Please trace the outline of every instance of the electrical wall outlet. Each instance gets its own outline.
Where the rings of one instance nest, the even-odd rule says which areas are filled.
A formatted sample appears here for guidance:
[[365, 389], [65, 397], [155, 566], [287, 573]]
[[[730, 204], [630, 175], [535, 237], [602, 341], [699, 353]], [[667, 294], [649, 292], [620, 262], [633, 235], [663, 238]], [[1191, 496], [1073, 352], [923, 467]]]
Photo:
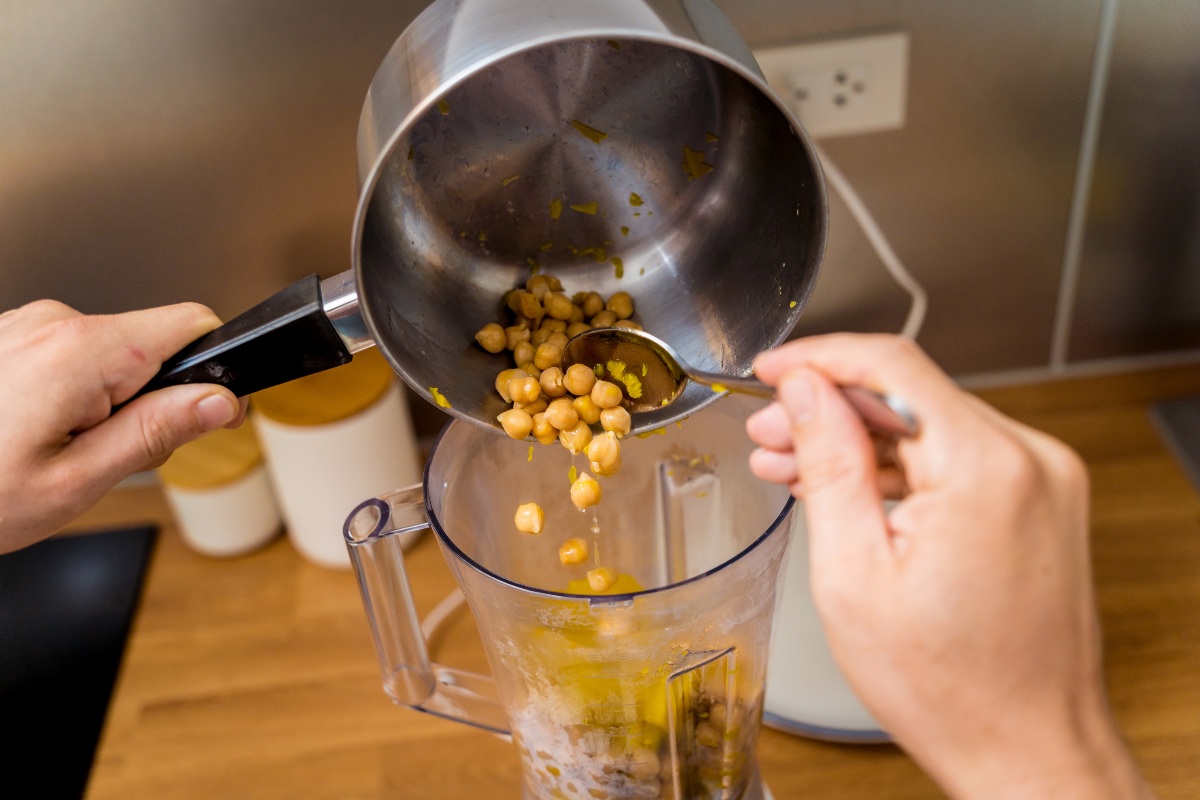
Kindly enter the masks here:
[[906, 106], [909, 36], [901, 32], [850, 39], [807, 43], [753, 51], [769, 83], [797, 115], [810, 135], [817, 138], [891, 130], [904, 127]]

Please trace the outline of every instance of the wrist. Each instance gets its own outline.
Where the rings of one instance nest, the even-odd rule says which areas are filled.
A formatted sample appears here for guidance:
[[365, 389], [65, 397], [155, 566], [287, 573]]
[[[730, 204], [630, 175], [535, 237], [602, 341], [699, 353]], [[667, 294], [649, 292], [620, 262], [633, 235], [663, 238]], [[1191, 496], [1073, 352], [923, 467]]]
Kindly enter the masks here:
[[1060, 728], [1058, 733], [1026, 730], [1004, 740], [998, 739], [981, 759], [966, 759], [943, 770], [929, 770], [954, 800], [1012, 800], [1035, 797], [1052, 797], [1056, 800], [1153, 800], [1154, 794], [1146, 783], [1107, 709], [1099, 709]]

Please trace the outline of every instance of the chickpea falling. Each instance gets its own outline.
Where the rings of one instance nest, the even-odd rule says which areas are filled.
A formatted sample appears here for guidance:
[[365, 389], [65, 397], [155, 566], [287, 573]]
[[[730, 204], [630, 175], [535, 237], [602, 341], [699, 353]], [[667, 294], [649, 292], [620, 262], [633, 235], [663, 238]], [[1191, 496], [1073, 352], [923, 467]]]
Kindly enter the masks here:
[[[591, 473], [571, 471], [570, 499], [578, 510], [592, 509], [601, 501], [602, 491], [598, 478], [615, 475], [621, 466], [621, 439], [631, 432], [631, 414], [622, 406], [624, 391], [620, 384], [597, 378], [596, 371], [581, 363], [562, 370], [563, 351], [570, 338], [592, 328], [616, 326], [642, 328], [633, 319], [636, 304], [628, 292], [618, 291], [606, 299], [596, 291], [582, 291], [568, 297], [560, 280], [553, 275], [537, 274], [504, 296], [504, 305], [511, 314], [510, 320], [486, 323], [475, 335], [475, 341], [484, 351], [494, 354], [509, 353], [514, 366], [498, 371], [494, 389], [509, 407], [496, 418], [507, 436], [516, 439], [532, 438], [544, 446], [557, 442], [574, 456], [583, 454]], [[521, 504], [513, 520], [519, 532], [539, 535], [544, 527], [544, 511], [535, 503]], [[595, 554], [585, 539], [571, 538], [560, 547], [559, 560], [565, 566], [581, 565]], [[589, 572], [589, 587], [598, 592], [608, 588], [616, 578], [612, 570], [599, 565]], [[598, 424], [604, 433], [594, 435], [592, 427]]]

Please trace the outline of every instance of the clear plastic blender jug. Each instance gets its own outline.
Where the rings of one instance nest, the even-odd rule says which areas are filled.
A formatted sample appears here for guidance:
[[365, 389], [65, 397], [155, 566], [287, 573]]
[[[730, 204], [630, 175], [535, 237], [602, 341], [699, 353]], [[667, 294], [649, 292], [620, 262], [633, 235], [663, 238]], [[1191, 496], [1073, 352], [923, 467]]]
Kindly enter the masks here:
[[[423, 485], [364, 502], [348, 519], [344, 531], [376, 639], [386, 692], [402, 704], [499, 732], [510, 732], [522, 760], [525, 798], [761, 798], [754, 752], [759, 732], [770, 631], [793, 504], [785, 488], [757, 481], [748, 472], [744, 420], [757, 402], [728, 397], [680, 425], [624, 442], [621, 472], [602, 479], [603, 502], [581, 513], [569, 502], [571, 456], [564, 448], [530, 446], [458, 421], [445, 428], [429, 458]], [[413, 608], [398, 533], [430, 526], [477, 622], [493, 674], [491, 679], [431, 663]], [[518, 504], [534, 501], [545, 508], [545, 528], [538, 536], [517, 532], [512, 519]], [[621, 574], [612, 594], [590, 595], [584, 574], [599, 563]], [[592, 543], [588, 563], [569, 567], [559, 563], [559, 544], [576, 536]]]

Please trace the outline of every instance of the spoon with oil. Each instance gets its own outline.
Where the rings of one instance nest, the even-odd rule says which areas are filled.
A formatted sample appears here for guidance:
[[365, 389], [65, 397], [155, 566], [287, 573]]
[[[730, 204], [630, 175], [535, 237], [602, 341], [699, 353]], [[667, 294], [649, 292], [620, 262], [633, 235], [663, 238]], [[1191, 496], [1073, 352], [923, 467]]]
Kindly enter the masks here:
[[[564, 371], [574, 364], [583, 364], [589, 368], [614, 362], [638, 367], [641, 394], [635, 398], [626, 393], [625, 406], [631, 414], [660, 409], [680, 396], [690, 380], [708, 386], [718, 393], [730, 392], [774, 399], [775, 390], [755, 378], [725, 375], [703, 371], [692, 367], [667, 343], [643, 331], [620, 327], [585, 330], [569, 340], [563, 352], [562, 367]], [[913, 437], [919, 432], [919, 425], [907, 402], [900, 397], [854, 386], [840, 386], [840, 390], [872, 432], [895, 438]]]

